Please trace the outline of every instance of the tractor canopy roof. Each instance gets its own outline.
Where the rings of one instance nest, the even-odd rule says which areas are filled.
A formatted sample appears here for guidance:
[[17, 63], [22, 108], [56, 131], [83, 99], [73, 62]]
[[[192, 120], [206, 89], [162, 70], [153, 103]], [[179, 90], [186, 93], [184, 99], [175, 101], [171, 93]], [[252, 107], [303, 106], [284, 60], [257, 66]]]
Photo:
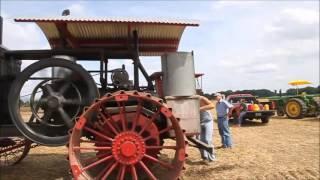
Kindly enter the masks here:
[[141, 56], [159, 56], [166, 52], [175, 52], [177, 51], [182, 34], [186, 26], [199, 26], [198, 21], [190, 20], [164, 19], [118, 18], [77, 18], [66, 16], [59, 16], [61, 17], [39, 18], [15, 18], [15, 22], [35, 22], [40, 27], [47, 39], [52, 49], [66, 48], [105, 48], [109, 50], [120, 51], [125, 51], [128, 47], [132, 46], [132, 32], [137, 30], [139, 41], [139, 51]]

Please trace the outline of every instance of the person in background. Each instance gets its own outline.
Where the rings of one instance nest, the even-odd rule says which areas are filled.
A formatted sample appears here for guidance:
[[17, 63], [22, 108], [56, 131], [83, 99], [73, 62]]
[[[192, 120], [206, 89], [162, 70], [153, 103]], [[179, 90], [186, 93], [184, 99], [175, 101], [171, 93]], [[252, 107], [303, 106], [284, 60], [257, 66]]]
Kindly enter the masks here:
[[243, 121], [243, 118], [246, 114], [247, 110], [247, 106], [245, 102], [245, 99], [241, 99], [240, 102], [240, 113], [238, 119], [238, 125], [240, 128]]
[[231, 110], [233, 107], [233, 105], [226, 101], [227, 100], [222, 99], [222, 94], [218, 93], [215, 93], [216, 101], [217, 99], [216, 108], [218, 123], [218, 125], [219, 133], [221, 137], [222, 148], [232, 148], [232, 141], [231, 134], [229, 129], [228, 118], [230, 116]]
[[[203, 96], [200, 96], [200, 123], [201, 127], [200, 136], [200, 141], [209, 145], [212, 146], [212, 150], [213, 148], [214, 150], [212, 141], [213, 139], [213, 120], [210, 110], [214, 108], [214, 106], [212, 102], [210, 100]], [[211, 162], [215, 160], [216, 158], [213, 152], [211, 153], [203, 149], [200, 149], [200, 152], [202, 160]]]

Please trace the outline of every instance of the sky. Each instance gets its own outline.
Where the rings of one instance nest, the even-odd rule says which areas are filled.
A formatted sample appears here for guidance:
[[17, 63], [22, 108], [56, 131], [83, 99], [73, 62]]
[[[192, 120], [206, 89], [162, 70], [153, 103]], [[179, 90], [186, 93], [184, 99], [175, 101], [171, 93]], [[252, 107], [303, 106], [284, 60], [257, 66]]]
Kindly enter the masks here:
[[[200, 21], [200, 27], [187, 27], [180, 42], [179, 51], [194, 51], [195, 68], [197, 72], [206, 74], [203, 78], [203, 88], [206, 93], [229, 90], [257, 89], [284, 90], [291, 88], [287, 83], [292, 80], [303, 79], [311, 81], [313, 86], [319, 86], [319, 1], [194, 1], [132, 1], [16, 1], [2, 0], [0, 12], [4, 20], [3, 45], [10, 49], [46, 49], [50, 47], [45, 37], [39, 28], [34, 23], [17, 23], [12, 20], [16, 17], [29, 17], [60, 16], [63, 9], [70, 9], [72, 17], [151, 17], [191, 19]], [[149, 74], [156, 71], [160, 71], [160, 57], [143, 57], [142, 62]], [[82, 64], [91, 68], [97, 64]], [[121, 64], [117, 62], [111, 66], [117, 67]], [[130, 75], [133, 69], [129, 67]], [[127, 60], [125, 64], [131, 64]], [[24, 63], [23, 67], [29, 65]]]

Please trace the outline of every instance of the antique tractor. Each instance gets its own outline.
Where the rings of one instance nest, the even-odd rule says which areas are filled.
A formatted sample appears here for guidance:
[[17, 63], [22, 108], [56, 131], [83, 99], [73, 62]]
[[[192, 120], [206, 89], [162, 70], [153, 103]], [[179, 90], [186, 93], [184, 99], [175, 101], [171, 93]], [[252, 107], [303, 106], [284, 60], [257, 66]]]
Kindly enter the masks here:
[[[198, 141], [194, 136], [198, 134], [200, 129], [199, 116], [199, 101], [195, 87], [193, 53], [177, 51], [181, 36], [186, 26], [198, 26], [198, 22], [190, 21], [182, 21], [143, 19], [81, 19], [66, 17], [56, 18], [23, 18], [15, 19], [16, 22], [34, 22], [41, 28], [52, 49], [44, 50], [8, 50], [2, 47], [0, 53], [0, 82], [1, 86], [0, 103], [1, 108], [0, 132], [1, 156], [7, 158], [7, 154], [13, 153], [13, 149], [20, 148], [23, 154], [20, 159], [24, 157], [29, 149], [32, 142], [43, 145], [52, 146], [68, 145], [70, 165], [74, 179], [177, 179], [181, 172], [186, 156], [187, 138], [200, 147], [211, 151], [211, 147]], [[162, 72], [150, 77], [140, 61], [140, 56], [161, 56]], [[120, 65], [119, 60], [133, 60], [133, 80], [129, 76], [128, 68]], [[109, 65], [113, 60], [120, 68], [110, 69]], [[21, 62], [28, 62], [29, 66], [21, 71]], [[93, 69], [92, 62], [97, 62], [99, 69]], [[80, 65], [84, 61], [90, 61], [85, 65]], [[146, 81], [145, 86], [141, 82], [142, 78]], [[21, 141], [13, 141], [19, 137]]]
[[315, 117], [319, 115], [320, 113], [320, 95], [312, 95], [300, 94], [302, 95], [288, 96], [281, 96], [283, 95], [278, 96], [268, 97], [267, 99], [274, 104], [278, 116], [282, 116], [287, 115], [288, 118], [293, 119], [300, 119], [306, 117]]

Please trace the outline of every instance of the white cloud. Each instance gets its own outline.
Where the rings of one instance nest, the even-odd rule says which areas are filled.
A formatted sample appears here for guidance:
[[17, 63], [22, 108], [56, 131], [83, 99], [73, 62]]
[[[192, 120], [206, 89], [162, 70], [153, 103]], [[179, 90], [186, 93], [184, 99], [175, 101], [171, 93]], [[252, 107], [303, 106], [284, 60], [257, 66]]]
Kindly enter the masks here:
[[84, 4], [82, 2], [78, 3], [80, 2], [73, 4], [68, 7], [67, 9], [71, 10], [70, 11], [70, 16], [74, 16], [83, 17], [87, 16], [89, 13], [86, 9]]
[[[34, 23], [16, 23], [9, 15], [4, 12], [2, 13], [3, 19], [3, 46], [10, 50], [22, 50], [43, 49], [50, 49], [49, 43], [47, 41], [39, 27]], [[21, 67], [22, 69], [37, 61], [23, 61]]]
[[[212, 79], [218, 80], [223, 79], [225, 85], [221, 84], [210, 85], [209, 89], [223, 90], [230, 89], [272, 88], [279, 89], [290, 88], [286, 83], [293, 79], [306, 79], [311, 81], [318, 85], [319, 81], [319, 13], [311, 8], [291, 8], [284, 6], [270, 12], [268, 16], [262, 16], [256, 13], [256, 17], [248, 17], [247, 14], [228, 19], [229, 23], [239, 23], [231, 27], [237, 30], [230, 30], [229, 37], [223, 37], [230, 40], [227, 46], [219, 47], [214, 51], [218, 52], [216, 65], [217, 67], [215, 73], [210, 73]], [[239, 36], [231, 36], [234, 32]], [[253, 30], [252, 34], [247, 32]], [[253, 9], [247, 9], [253, 12]], [[223, 75], [216, 75], [221, 73]]]
[[242, 57], [231, 57], [231, 56], [227, 59], [222, 59], [217, 65], [222, 67], [222, 68], [227, 70], [229, 72], [233, 72], [239, 74], [244, 74], [263, 73], [270, 73], [275, 72], [279, 70], [279, 66], [277, 62], [264, 61], [260, 58], [254, 57], [246, 57], [248, 58]]
[[272, 73], [278, 71], [279, 69], [278, 65], [271, 63], [267, 63], [263, 64], [251, 64], [250, 66], [242, 67], [241, 66], [240, 72], [243, 71], [241, 72], [253, 74], [260, 73]]
[[5, 13], [3, 13], [3, 19], [4, 17], [3, 26], [3, 42], [4, 46], [11, 50], [32, 49], [47, 49], [49, 48], [49, 44], [45, 41], [44, 42], [45, 38], [42, 32], [39, 28], [35, 23], [15, 23], [12, 18]]
[[282, 40], [280, 41], [289, 40], [295, 40], [310, 39], [319, 38], [319, 12], [311, 9], [298, 8], [294, 8], [290, 9], [285, 7], [279, 14], [272, 23], [265, 26], [265, 31], [268, 36], [268, 38], [272, 37], [272, 40]]
[[265, 43], [264, 48], [266, 53], [264, 53], [264, 57], [270, 59], [274, 62], [279, 61], [284, 61], [293, 65], [298, 65], [302, 63], [308, 63], [308, 61], [313, 61], [318, 60], [319, 54], [319, 12], [311, 9], [301, 8], [284, 8], [271, 23], [265, 26], [265, 32], [263, 42]]
[[216, 1], [212, 3], [212, 9], [215, 10], [221, 10], [225, 8], [236, 7], [234, 6], [239, 7], [249, 7], [253, 5], [255, 5], [259, 3], [258, 1], [250, 1], [236, 0], [230, 1], [232, 0], [219, 0], [221, 1]]
[[319, 23], [319, 11], [312, 10], [308, 9], [300, 8], [290, 8], [292, 9], [287, 8], [282, 11], [282, 14], [286, 15], [296, 21], [298, 21], [302, 24], [315, 24]]

